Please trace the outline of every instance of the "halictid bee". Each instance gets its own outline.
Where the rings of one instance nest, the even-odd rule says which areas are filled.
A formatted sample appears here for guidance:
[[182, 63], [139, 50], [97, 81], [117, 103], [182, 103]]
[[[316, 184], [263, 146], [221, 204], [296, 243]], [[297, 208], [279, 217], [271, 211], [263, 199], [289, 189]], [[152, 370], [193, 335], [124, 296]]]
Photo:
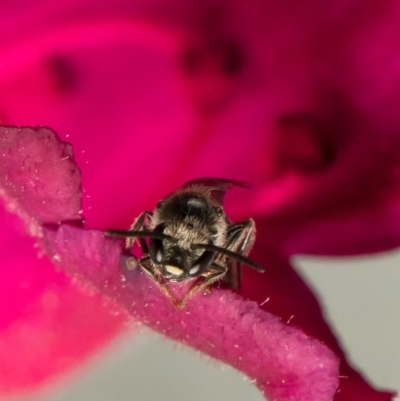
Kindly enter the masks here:
[[[223, 199], [227, 189], [233, 186], [248, 188], [248, 184], [239, 181], [216, 178], [202, 178], [189, 181], [159, 202], [153, 212], [145, 211], [139, 215], [128, 231], [118, 230], [106, 230], [107, 235], [126, 238], [126, 249], [130, 250], [137, 240], [143, 253], [137, 264], [159, 287], [162, 292], [172, 301], [177, 308], [183, 308], [190, 297], [200, 290], [210, 291], [210, 285], [223, 278], [231, 288], [238, 289], [240, 282], [240, 264], [244, 264], [260, 272], [264, 271], [262, 267], [247, 258], [255, 239], [255, 222], [251, 219], [236, 223], [232, 223], [223, 211]], [[165, 284], [184, 282], [192, 279], [195, 283], [181, 300], [177, 300]]]

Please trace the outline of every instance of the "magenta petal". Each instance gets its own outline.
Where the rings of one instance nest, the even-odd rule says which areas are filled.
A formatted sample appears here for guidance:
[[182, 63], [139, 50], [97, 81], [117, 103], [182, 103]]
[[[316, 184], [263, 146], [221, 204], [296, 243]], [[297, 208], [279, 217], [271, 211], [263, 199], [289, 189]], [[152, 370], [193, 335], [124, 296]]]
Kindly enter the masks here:
[[316, 401], [331, 400], [338, 386], [338, 359], [329, 349], [318, 341], [307, 336], [299, 330], [289, 326], [277, 317], [261, 310], [255, 302], [245, 301], [231, 291], [214, 288], [210, 296], [201, 295], [194, 296], [183, 310], [177, 310], [167, 298], [162, 294], [157, 286], [139, 270], [129, 272], [120, 267], [120, 261], [124, 261], [125, 257], [121, 255], [121, 242], [116, 240], [105, 238], [100, 231], [88, 231], [68, 225], [61, 225], [56, 232], [49, 229], [45, 231], [45, 244], [49, 253], [68, 274], [74, 275], [92, 284], [99, 291], [115, 301], [134, 316], [156, 330], [225, 362], [241, 370], [250, 376], [267, 397], [276, 400]]
[[92, 355], [111, 340], [124, 329], [126, 318], [125, 314], [115, 315], [112, 305], [106, 304], [100, 294], [83, 293], [75, 280], [55, 268], [51, 261], [45, 256], [39, 258], [36, 239], [27, 234], [23, 223], [17, 216], [6, 212], [0, 202], [0, 219], [1, 223], [0, 242], [0, 322], [0, 400], [6, 395], [19, 394], [41, 388], [62, 377], [67, 372], [82, 366], [86, 358]]
[[72, 220], [81, 219], [81, 177], [79, 169], [74, 161], [72, 147], [68, 144], [61, 141], [51, 129], [44, 127], [28, 128], [0, 126], [0, 152], [2, 159], [0, 166], [0, 193], [6, 200], [8, 208], [11, 208], [19, 214], [28, 215], [43, 223], [57, 223], [63, 220]]
[[[73, 161], [71, 147], [58, 139], [54, 132], [46, 128], [30, 128], [0, 127], [0, 146], [2, 157], [0, 164], [0, 199], [0, 238], [0, 335], [0, 392], [2, 396], [25, 392], [41, 387], [51, 379], [59, 378], [68, 371], [81, 366], [84, 360], [109, 341], [124, 328], [126, 316], [111, 314], [112, 305], [106, 305], [99, 294], [83, 294], [76, 282], [62, 272], [57, 270], [47, 257], [38, 258], [37, 239], [31, 236], [41, 234], [41, 222], [55, 223], [62, 219], [80, 219], [80, 173]], [[18, 216], [7, 211], [17, 212]], [[31, 235], [26, 232], [27, 225]]]
[[262, 243], [257, 243], [251, 255], [266, 268], [263, 275], [248, 269], [244, 269], [243, 274], [242, 296], [257, 302], [268, 312], [281, 317], [285, 321], [290, 321], [290, 325], [295, 325], [303, 330], [308, 335], [317, 338], [329, 347], [340, 359], [340, 366], [339, 377], [341, 377], [339, 389], [334, 398], [335, 401], [351, 401], [355, 400], [372, 401], [388, 401], [393, 400], [395, 396], [394, 392], [386, 389], [376, 389], [352, 366], [351, 362], [347, 360], [346, 355], [341, 348], [340, 340], [338, 340], [325, 320], [324, 313], [316, 296], [292, 267], [289, 258], [283, 256], [277, 244], [273, 244], [271, 236], [261, 225], [258, 235], [266, 242]]

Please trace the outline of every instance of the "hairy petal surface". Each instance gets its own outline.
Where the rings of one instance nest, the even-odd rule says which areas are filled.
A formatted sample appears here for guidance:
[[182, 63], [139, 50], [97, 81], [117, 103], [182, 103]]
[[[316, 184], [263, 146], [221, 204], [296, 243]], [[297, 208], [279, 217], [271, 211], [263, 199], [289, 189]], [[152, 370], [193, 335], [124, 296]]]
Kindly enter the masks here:
[[52, 130], [45, 127], [27, 128], [0, 126], [0, 152], [2, 156], [0, 166], [0, 186], [1, 194], [7, 201], [7, 206], [18, 211], [22, 211], [40, 223], [57, 223], [63, 220], [76, 220], [81, 219], [81, 177], [79, 169], [74, 161], [72, 148], [69, 144], [62, 142]]
[[[45, 229], [45, 242], [47, 251], [64, 271], [93, 285], [97, 290], [111, 298], [135, 317], [159, 332], [221, 360], [245, 372], [270, 399], [286, 401], [331, 400], [338, 386], [338, 360], [332, 352], [318, 341], [307, 336], [298, 329], [289, 326], [279, 318], [261, 310], [255, 302], [247, 301], [230, 291], [215, 288], [210, 296], [199, 294], [194, 296], [183, 310], [177, 310], [154, 283], [138, 269], [130, 273], [124, 266], [127, 257], [121, 254], [121, 241], [105, 238], [101, 232], [84, 230], [70, 225], [61, 225], [57, 230]], [[187, 286], [181, 286], [182, 291], [187, 290]]]
[[[0, 132], [3, 151], [8, 154], [3, 165], [3, 194], [5, 205], [17, 212], [21, 219], [3, 209], [4, 234], [1, 239], [4, 244], [1, 270], [3, 290], [2, 295], [12, 297], [14, 302], [1, 315], [0, 347], [2, 351], [0, 391], [10, 394], [40, 385], [50, 376], [54, 377], [78, 364], [80, 360], [106, 342], [121, 329], [127, 312], [156, 330], [236, 367], [248, 374], [265, 394], [278, 400], [331, 400], [338, 384], [338, 361], [335, 355], [318, 341], [281, 322], [279, 318], [260, 310], [256, 303], [247, 301], [227, 290], [215, 290], [211, 296], [198, 295], [192, 299], [184, 310], [178, 311], [153, 283], [139, 271], [129, 272], [124, 268], [125, 255], [121, 255], [121, 241], [104, 237], [101, 232], [83, 230], [80, 218], [80, 176], [69, 145], [59, 141], [54, 132], [46, 128], [29, 128], [3, 127]], [[47, 258], [37, 259], [36, 241], [43, 246], [52, 262], [58, 264], [67, 275], [55, 270]], [[28, 248], [21, 259], [18, 247], [22, 241]], [[28, 236], [24, 231], [26, 224], [38, 238]], [[66, 224], [56, 224], [64, 220], [71, 220]], [[89, 284], [76, 287], [76, 282]], [[178, 291], [186, 288], [177, 286]], [[25, 357], [29, 348], [29, 358]]]
[[[243, 270], [242, 296], [258, 302], [264, 311], [281, 317], [282, 321], [302, 329], [307, 335], [317, 338], [330, 348], [340, 359], [339, 373], [340, 381], [339, 389], [334, 397], [334, 401], [349, 401], [361, 399], [371, 401], [389, 401], [394, 399], [394, 392], [381, 389], [374, 389], [347, 360], [345, 354], [341, 348], [340, 342], [325, 319], [326, 313], [319, 301], [308, 285], [292, 266], [289, 259], [283, 255], [277, 243], [273, 244], [273, 239], [269, 240], [271, 233], [267, 233], [261, 228], [260, 236], [266, 239], [265, 243], [257, 242], [251, 256], [265, 267], [265, 273], [261, 275], [249, 269]], [[358, 317], [354, 316], [355, 324]]]

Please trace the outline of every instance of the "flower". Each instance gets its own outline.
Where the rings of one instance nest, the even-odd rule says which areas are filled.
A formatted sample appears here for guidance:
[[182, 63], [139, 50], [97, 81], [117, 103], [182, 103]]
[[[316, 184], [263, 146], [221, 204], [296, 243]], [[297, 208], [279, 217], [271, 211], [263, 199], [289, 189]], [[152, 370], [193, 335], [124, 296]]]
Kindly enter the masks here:
[[[338, 344], [322, 317], [317, 301], [289, 265], [288, 256], [302, 252], [339, 255], [381, 251], [398, 245], [398, 230], [394, 221], [397, 216], [397, 117], [398, 113], [396, 41], [389, 41], [397, 31], [398, 9], [388, 1], [372, 7], [356, 1], [330, 2], [323, 5], [310, 1], [297, 6], [286, 2], [275, 5], [258, 2], [233, 2], [228, 7], [176, 2], [166, 10], [159, 4], [143, 5], [101, 2], [93, 13], [93, 4], [89, 1], [52, 14], [45, 10], [48, 5], [38, 2], [34, 19], [18, 10], [5, 9], [2, 48], [0, 118], [6, 123], [32, 125], [46, 124], [53, 127], [73, 143], [78, 164], [82, 170], [84, 194], [83, 209], [87, 227], [128, 227], [134, 216], [187, 179], [197, 176], [225, 176], [252, 181], [256, 185], [252, 204], [241, 203], [241, 194], [230, 206], [236, 216], [256, 215], [259, 232], [254, 257], [269, 267], [262, 279], [246, 272], [243, 286], [243, 296], [262, 302], [268, 293], [271, 299], [266, 308], [284, 319], [296, 314], [296, 324], [307, 333], [323, 340], [342, 358], [342, 373], [350, 378], [341, 382], [341, 392], [335, 395], [336, 400], [352, 399], [362, 394], [363, 399], [388, 400], [392, 394], [375, 391], [347, 364]], [[43, 333], [43, 321], [50, 325], [56, 351], [65, 339], [54, 334], [50, 312], [58, 316], [65, 306], [71, 312], [83, 297], [96, 321], [88, 320], [86, 329], [93, 335], [93, 324], [101, 325], [103, 334], [92, 343], [97, 347], [122, 328], [124, 317], [109, 318], [104, 311], [115, 308], [111, 304], [99, 308], [100, 298], [80, 295], [67, 279], [42, 260], [44, 267], [31, 269], [37, 276], [24, 284], [22, 278], [8, 280], [18, 288], [8, 290], [11, 298], [22, 291], [21, 302], [4, 322], [24, 340], [27, 328], [20, 316], [29, 314], [25, 307], [30, 296], [37, 300], [37, 320], [29, 325], [30, 332]], [[51, 372], [76, 364], [91, 345], [83, 343], [75, 355], [76, 342], [71, 341], [70, 354], [60, 356], [53, 371], [49, 364], [33, 374], [20, 363], [22, 378], [13, 388], [38, 382]], [[7, 228], [14, 231], [19, 223], [6, 215]], [[13, 331], [8, 331], [2, 344], [6, 347]], [[61, 229], [61, 236], [75, 231], [72, 227]], [[25, 271], [18, 268], [12, 274], [23, 276]], [[77, 338], [85, 338], [83, 327]], [[380, 229], [365, 230], [371, 224]], [[10, 262], [15, 253], [7, 253]], [[32, 266], [33, 253], [27, 265]]]
[[[215, 289], [212, 295], [196, 297], [184, 310], [178, 310], [142, 272], [119, 269], [119, 263], [123, 261], [121, 241], [106, 238], [100, 231], [88, 231], [83, 228], [79, 201], [80, 189], [80, 175], [74, 163], [70, 147], [58, 141], [53, 132], [46, 128], [33, 129], [29, 128], [4, 127], [0, 128], [1, 148], [4, 156], [1, 174], [2, 194], [6, 205], [24, 221], [32, 234], [38, 236], [40, 244], [52, 261], [71, 276], [91, 286], [96, 291], [107, 296], [117, 312], [122, 308], [147, 325], [171, 337], [220, 359], [246, 372], [268, 396], [281, 400], [299, 399], [330, 400], [338, 385], [338, 360], [332, 352], [318, 341], [310, 338], [297, 329], [288, 326], [277, 317], [261, 311], [256, 303], [247, 301], [227, 290]], [[45, 291], [44, 309], [55, 309], [60, 300], [57, 294]], [[17, 328], [22, 331], [21, 337], [28, 334], [26, 328]], [[41, 362], [49, 365], [50, 354]], [[11, 220], [5, 212], [5, 220]]]

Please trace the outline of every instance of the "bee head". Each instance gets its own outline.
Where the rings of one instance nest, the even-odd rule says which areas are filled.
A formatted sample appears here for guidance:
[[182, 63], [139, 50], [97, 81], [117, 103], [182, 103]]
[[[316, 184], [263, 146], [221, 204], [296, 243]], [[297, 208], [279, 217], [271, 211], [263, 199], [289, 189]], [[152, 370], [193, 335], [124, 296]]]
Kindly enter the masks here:
[[[155, 237], [151, 237], [149, 245], [149, 254], [152, 261], [162, 273], [163, 277], [172, 282], [178, 282], [198, 277], [208, 269], [212, 263], [215, 257], [215, 253], [213, 250], [195, 249], [186, 249], [181, 247], [176, 243], [167, 239], [162, 239]], [[168, 225], [165, 223], [160, 223], [153, 231], [162, 234]]]

